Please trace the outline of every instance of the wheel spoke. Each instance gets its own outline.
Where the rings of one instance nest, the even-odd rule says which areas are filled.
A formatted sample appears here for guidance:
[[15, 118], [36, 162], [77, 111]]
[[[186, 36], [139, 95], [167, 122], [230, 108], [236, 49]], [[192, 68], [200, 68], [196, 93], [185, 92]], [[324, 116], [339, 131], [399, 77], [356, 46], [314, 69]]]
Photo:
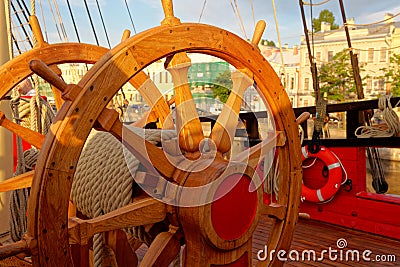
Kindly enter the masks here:
[[239, 113], [243, 99], [244, 94], [247, 88], [253, 84], [253, 78], [244, 72], [236, 71], [232, 73], [231, 78], [233, 83], [233, 87], [228, 99], [212, 130], [211, 137], [215, 143], [219, 152], [223, 154], [229, 151], [234, 138], [236, 128], [238, 124]]
[[131, 79], [130, 82], [138, 91], [149, 106], [157, 113], [159, 121], [163, 129], [172, 129], [174, 126], [174, 124], [171, 116], [167, 116], [170, 112], [169, 106], [167, 102], [157, 87], [147, 74], [140, 72]]
[[245, 162], [254, 169], [263, 158], [265, 154], [272, 150], [275, 146], [283, 146], [286, 141], [286, 137], [284, 132], [277, 131], [274, 135], [270, 135], [266, 138], [260, 143], [232, 157], [232, 160], [236, 162]]
[[167, 66], [167, 69], [170, 73], [173, 79], [175, 92], [176, 114], [176, 128], [179, 135], [179, 145], [181, 149], [187, 152], [195, 152], [199, 151], [199, 144], [204, 138], [201, 124], [188, 82], [188, 70], [191, 64], [190, 59], [185, 53], [179, 53], [174, 55]]
[[34, 174], [34, 170], [27, 172], [22, 174], [5, 180], [4, 182], [0, 183], [0, 193], [3, 192], [11, 191], [15, 190], [20, 189], [31, 187], [32, 182]]
[[68, 227], [69, 239], [71, 244], [87, 244], [90, 238], [94, 235], [98, 233], [119, 229], [155, 223], [161, 221], [165, 218], [167, 213], [165, 204], [158, 201], [152, 198], [147, 198], [140, 200], [136, 200], [132, 203], [128, 205], [101, 216], [88, 220], [82, 220], [78, 218], [70, 218]]
[[44, 141], [45, 136], [44, 135], [19, 125], [7, 119], [4, 113], [0, 111], [0, 126], [1, 126], [7, 129], [27, 142], [32, 145], [39, 149], [41, 148]]
[[172, 176], [175, 170], [175, 166], [168, 160], [163, 151], [148, 141], [144, 138], [145, 129], [129, 126], [124, 126], [119, 119], [119, 114], [114, 110], [104, 109], [97, 120], [100, 128], [111, 133], [124, 144], [124, 145], [141, 163], [148, 171], [156, 175], [159, 173], [155, 173], [154, 168], [162, 175], [166, 177], [167, 180], [172, 181]]
[[180, 243], [177, 237], [177, 228], [170, 226], [169, 232], [163, 232], [156, 236], [149, 249], [145, 255], [140, 265], [141, 266], [168, 266], [176, 257], [180, 251]]
[[286, 217], [287, 208], [286, 206], [275, 203], [270, 203], [272, 204], [264, 205], [261, 212], [261, 214], [269, 215], [268, 216], [268, 217], [276, 219], [280, 221], [283, 221]]

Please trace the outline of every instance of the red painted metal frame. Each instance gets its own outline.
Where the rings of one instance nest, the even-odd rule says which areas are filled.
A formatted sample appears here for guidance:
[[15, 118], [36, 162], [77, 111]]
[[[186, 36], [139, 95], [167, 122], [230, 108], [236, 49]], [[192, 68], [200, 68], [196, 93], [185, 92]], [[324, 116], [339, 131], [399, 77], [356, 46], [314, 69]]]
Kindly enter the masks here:
[[[338, 156], [345, 168], [348, 174], [348, 178], [352, 180], [352, 189], [348, 192], [342, 187], [330, 202], [326, 203], [320, 203], [302, 202], [301, 207], [301, 212], [308, 213], [312, 219], [360, 230], [393, 238], [400, 239], [400, 201], [400, 197], [389, 196], [367, 192], [366, 181], [366, 157], [365, 148], [329, 148]], [[316, 165], [314, 170], [305, 173], [310, 177], [304, 176], [305, 181], [311, 177], [309, 176], [322, 177], [321, 170]]]

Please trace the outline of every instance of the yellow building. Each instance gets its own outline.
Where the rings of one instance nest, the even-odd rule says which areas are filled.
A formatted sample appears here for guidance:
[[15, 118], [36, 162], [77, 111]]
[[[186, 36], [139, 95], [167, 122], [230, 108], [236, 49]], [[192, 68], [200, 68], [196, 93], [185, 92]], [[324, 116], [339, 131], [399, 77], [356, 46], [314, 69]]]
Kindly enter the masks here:
[[[400, 54], [400, 22], [395, 22], [393, 15], [387, 13], [381, 22], [364, 25], [359, 25], [355, 24], [353, 19], [348, 20], [349, 29], [351, 41], [354, 53], [358, 54], [359, 64], [365, 70], [360, 73], [362, 78], [368, 76], [364, 83], [364, 94], [366, 98], [375, 98], [381, 94], [385, 94], [387, 90], [387, 86], [383, 77], [384, 73], [381, 68], [387, 68], [392, 53]], [[318, 67], [323, 64], [332, 60], [335, 54], [349, 48], [343, 26], [336, 30], [331, 30], [330, 23], [322, 23], [320, 32], [315, 33], [309, 38], [314, 40], [313, 44], [314, 58]], [[313, 91], [312, 77], [310, 67], [308, 52], [304, 36], [301, 41], [300, 52], [300, 69], [299, 106], [315, 105], [315, 101], [312, 95]]]

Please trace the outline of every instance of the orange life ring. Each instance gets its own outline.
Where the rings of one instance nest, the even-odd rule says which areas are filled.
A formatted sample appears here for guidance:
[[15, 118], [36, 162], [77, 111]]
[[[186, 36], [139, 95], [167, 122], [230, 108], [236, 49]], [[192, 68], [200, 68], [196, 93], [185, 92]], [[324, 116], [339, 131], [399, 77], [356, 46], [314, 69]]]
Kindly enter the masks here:
[[340, 187], [342, 180], [342, 171], [341, 164], [338, 158], [329, 150], [325, 147], [321, 147], [319, 152], [315, 154], [309, 152], [305, 145], [302, 149], [302, 159], [303, 161], [308, 158], [315, 158], [319, 159], [324, 162], [328, 169], [329, 174], [328, 176], [328, 180], [324, 186], [318, 189], [312, 189], [303, 184], [302, 185], [302, 199], [312, 202], [323, 202], [328, 200], [332, 198], [338, 191]]

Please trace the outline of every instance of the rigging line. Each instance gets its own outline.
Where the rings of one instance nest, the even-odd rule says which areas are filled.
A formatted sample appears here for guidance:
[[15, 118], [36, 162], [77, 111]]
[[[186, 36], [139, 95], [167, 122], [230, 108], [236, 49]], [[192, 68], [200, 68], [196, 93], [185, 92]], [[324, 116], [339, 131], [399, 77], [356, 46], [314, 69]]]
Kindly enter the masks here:
[[352, 24], [354, 23], [348, 24], [347, 22], [347, 25], [356, 26], [368, 26], [380, 24], [395, 18], [396, 16], [397, 18], [400, 14], [400, 12], [395, 14], [394, 15], [382, 20], [370, 23], [364, 24]]
[[[349, 50], [354, 50], [366, 52], [367, 52], [371, 51], [367, 49], [361, 49], [354, 47], [350, 48], [346, 48]], [[395, 46], [397, 47], [386, 47], [385, 46], [386, 50], [390, 51], [388, 50], [394, 50], [400, 48], [400, 46]], [[373, 49], [374, 52], [379, 52], [382, 50], [378, 49]]]
[[98, 0], [96, 0], [96, 2], [98, 10], [101, 20], [102, 24], [105, 34], [109, 48], [111, 49], [111, 46], [109, 38], [105, 24], [104, 20], [100, 7]]
[[[232, 1], [233, 0], [230, 0], [230, 4], [232, 8], [234, 14], [237, 19], [238, 17], [236, 10]], [[241, 29], [243, 36], [245, 36], [245, 32], [243, 32], [243, 30], [240, 24], [240, 22], [237, 24], [239, 24], [239, 28]]]
[[80, 37], [78, 31], [74, 17], [70, 4], [69, 0], [66, 0], [69, 11], [73, 24], [74, 28], [77, 38], [78, 42], [81, 43]]
[[93, 31], [94, 36], [96, 41], [97, 46], [99, 46], [99, 43], [97, 35], [95, 29], [90, 12], [88, 7], [87, 0], [84, 0], [84, 2], [88, 16], [90, 21], [91, 27]]
[[[24, 2], [25, 1], [22, 1], [23, 5], [22, 7], [20, 0], [17, 0], [18, 7], [20, 8], [21, 12], [24, 17], [26, 22], [29, 22], [29, 18], [30, 14], [29, 11], [26, 6]], [[9, 2], [12, 3], [12, 1]], [[27, 12], [28, 14], [28, 15], [26, 14]]]
[[[31, 47], [29, 48], [26, 47], [26, 42], [24, 41], [22, 41], [22, 39], [20, 30], [16, 30], [14, 31], [15, 35], [13, 33], [13, 36], [12, 36], [15, 40], [17, 45], [16, 46], [18, 45], [17, 49], [20, 51], [22, 49], [18, 49], [19, 45], [19, 43], [23, 43], [20, 45], [23, 46], [24, 51], [27, 51], [32, 48]], [[15, 22], [12, 20], [11, 19], [12, 28], [16, 28], [19, 29], [17, 28], [19, 27], [15, 26]], [[21, 41], [19, 41], [20, 39]], [[18, 37], [15, 37], [16, 36]]]
[[311, 5], [310, 6], [310, 13], [311, 29], [312, 45], [312, 56], [314, 59], [315, 53], [315, 41], [314, 36], [315, 38], [314, 33], [314, 25], [312, 21], [313, 19], [313, 9], [312, 0], [310, 0]]
[[14, 12], [15, 16], [16, 17], [25, 36], [25, 42], [26, 40], [29, 44], [32, 49], [33, 47], [33, 45], [27, 31], [26, 30], [22, 21], [20, 17], [19, 16], [18, 12], [15, 7], [12, 1], [10, 1], [11, 6]]
[[11, 35], [12, 39], [12, 40], [14, 44], [17, 49], [19, 54], [22, 54], [22, 52], [16, 39], [14, 35], [14, 34]]
[[59, 37], [60, 41], [62, 41], [62, 37], [59, 29], [58, 24], [56, 20], [52, 6], [50, 2], [50, 0], [48, 0], [49, 8], [51, 12], [54, 23]]
[[204, 0], [203, 3], [203, 4], [199, 18], [198, 23], [200, 23], [202, 16], [203, 16], [206, 5], [206, 1], [208, 0]]
[[314, 6], [319, 6], [327, 3], [331, 1], [329, 0], [324, 0], [326, 1], [322, 1], [318, 3], [313, 4], [311, 0], [311, 2], [307, 2], [303, 1], [304, 6], [305, 5]]
[[237, 0], [234, 0], [234, 2], [238, 16], [242, 30], [244, 34], [245, 39], [248, 40], [245, 30], [244, 24], [242, 19], [241, 15], [237, 2]]
[[318, 80], [318, 76], [316, 64], [313, 59], [310, 43], [309, 37], [309, 33], [306, 20], [303, 2], [302, 0], [299, 0], [299, 3], [300, 7], [304, 33], [306, 41], [308, 52], [308, 56], [310, 63], [313, 82], [313, 87], [316, 97], [316, 101], [317, 103], [320, 98], [320, 90]]
[[278, 43], [280, 51], [280, 55], [282, 64], [284, 78], [283, 81], [284, 88], [286, 85], [286, 72], [284, 58], [283, 51], [280, 34], [278, 23], [276, 8], [275, 1], [273, 0], [271, 0], [274, 13], [274, 17], [276, 29], [278, 39]]
[[135, 34], [137, 33], [136, 30], [135, 26], [130, 10], [128, 5], [127, 0], [125, 0], [125, 4], [127, 9], [130, 20]]
[[340, 8], [343, 21], [345, 25], [344, 30], [345, 28], [346, 37], [348, 45], [351, 62], [351, 64], [353, 69], [353, 73], [354, 81], [356, 86], [357, 96], [358, 99], [362, 99], [364, 98], [364, 94], [363, 90], [362, 81], [360, 76], [358, 60], [357, 55], [353, 53], [352, 48], [351, 50], [352, 47], [349, 30], [347, 26], [347, 19], [346, 17], [344, 5], [342, 0], [339, 0]]
[[40, 3], [40, 10], [42, 21], [44, 31], [46, 38], [46, 42], [48, 42], [47, 26], [46, 25], [44, 15], [42, 3], [42, 1], [38, 2]]
[[255, 12], [253, 2], [253, 0], [250, 0], [250, 2], [252, 13], [253, 25], [254, 23], [253, 27], [255, 28], [256, 24], [255, 16]]
[[60, 24], [61, 31], [63, 35], [65, 41], [67, 42], [68, 40], [67, 34], [65, 29], [61, 14], [57, 4], [56, 0], [53, 0], [54, 7], [56, 11], [57, 17]]

